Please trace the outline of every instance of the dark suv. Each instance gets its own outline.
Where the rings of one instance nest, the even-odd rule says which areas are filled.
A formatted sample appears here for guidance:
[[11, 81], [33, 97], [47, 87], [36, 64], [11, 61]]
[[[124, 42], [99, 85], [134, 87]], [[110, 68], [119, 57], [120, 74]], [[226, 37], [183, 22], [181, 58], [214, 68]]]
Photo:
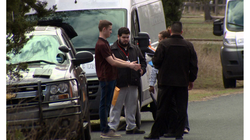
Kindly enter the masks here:
[[24, 46], [18, 55], [6, 54], [12, 58], [6, 63], [19, 64], [25, 63], [28, 64], [28, 72], [22, 72], [22, 77], [20, 81], [16, 81], [7, 79], [7, 129], [8, 133], [20, 130], [25, 134], [28, 139], [56, 139], [60, 138], [89, 140], [90, 138], [91, 129], [89, 113], [89, 103], [88, 96], [85, 73], [79, 65], [92, 61], [93, 57], [92, 53], [86, 51], [76, 52], [68, 36], [62, 28], [50, 26], [36, 26], [34, 31], [27, 34], [27, 37], [32, 37]]

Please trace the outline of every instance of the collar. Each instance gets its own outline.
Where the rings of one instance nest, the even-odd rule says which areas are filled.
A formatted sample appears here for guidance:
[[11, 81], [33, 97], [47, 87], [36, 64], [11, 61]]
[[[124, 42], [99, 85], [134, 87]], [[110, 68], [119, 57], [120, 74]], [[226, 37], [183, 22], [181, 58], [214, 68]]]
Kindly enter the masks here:
[[175, 35], [171, 35], [170, 38], [177, 38], [184, 39], [182, 35], [173, 34]]
[[100, 39], [108, 44], [110, 43], [105, 39], [101, 37], [98, 37], [98, 39]]

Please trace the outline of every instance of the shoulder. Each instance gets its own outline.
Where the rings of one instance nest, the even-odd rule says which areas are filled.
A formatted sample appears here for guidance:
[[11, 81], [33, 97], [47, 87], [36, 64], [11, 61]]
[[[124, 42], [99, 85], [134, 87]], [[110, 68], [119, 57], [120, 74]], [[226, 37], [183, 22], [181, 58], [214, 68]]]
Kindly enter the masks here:
[[117, 41], [112, 44], [114, 45], [111, 45], [111, 50], [113, 50], [117, 49], [118, 45], [117, 46]]
[[193, 44], [189, 41], [184, 39], [184, 40], [189, 47], [193, 47]]
[[131, 49], [139, 49], [139, 47], [133, 44], [129, 43], [130, 46], [128, 47]]

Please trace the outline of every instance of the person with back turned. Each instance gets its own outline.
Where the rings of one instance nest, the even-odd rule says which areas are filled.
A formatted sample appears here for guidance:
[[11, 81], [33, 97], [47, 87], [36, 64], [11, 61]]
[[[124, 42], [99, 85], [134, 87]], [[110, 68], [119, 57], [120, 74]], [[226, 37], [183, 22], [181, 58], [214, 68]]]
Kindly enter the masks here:
[[144, 139], [157, 139], [161, 136], [160, 131], [166, 129], [167, 124], [163, 124], [165, 119], [169, 120], [168, 119], [172, 115], [168, 113], [171, 109], [173, 105], [171, 101], [174, 98], [177, 112], [177, 121], [178, 123], [175, 127], [175, 135], [176, 140], [181, 140], [183, 135], [187, 115], [188, 95], [188, 90], [191, 90], [193, 88], [193, 84], [197, 77], [198, 69], [197, 62], [198, 64], [197, 56], [192, 43], [186, 40], [181, 36], [182, 32], [182, 22], [174, 22], [171, 26], [171, 37], [160, 42], [152, 59], [154, 66], [159, 70], [158, 77], [158, 83], [157, 112], [155, 121], [151, 129], [151, 133], [147, 136], [144, 137]]

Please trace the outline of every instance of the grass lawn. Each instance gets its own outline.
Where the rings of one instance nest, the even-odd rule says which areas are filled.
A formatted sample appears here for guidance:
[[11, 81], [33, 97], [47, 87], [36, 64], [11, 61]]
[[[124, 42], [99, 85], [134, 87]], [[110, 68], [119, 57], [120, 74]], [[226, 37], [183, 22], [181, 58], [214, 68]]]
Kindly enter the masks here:
[[183, 24], [183, 34], [182, 34], [185, 39], [221, 39], [221, 41], [190, 41], [192, 42], [197, 53], [198, 61], [198, 68], [199, 66], [198, 76], [194, 84], [194, 89], [189, 92], [189, 101], [194, 101], [208, 99], [212, 97], [215, 97], [228, 94], [237, 93], [243, 93], [244, 81], [237, 81], [237, 88], [233, 89], [225, 89], [223, 85], [222, 74], [222, 69], [220, 57], [220, 50], [222, 43], [223, 36], [217, 36], [213, 35], [213, 21], [205, 22], [202, 13], [194, 14], [189, 14], [187, 15], [183, 14], [181, 21]]

